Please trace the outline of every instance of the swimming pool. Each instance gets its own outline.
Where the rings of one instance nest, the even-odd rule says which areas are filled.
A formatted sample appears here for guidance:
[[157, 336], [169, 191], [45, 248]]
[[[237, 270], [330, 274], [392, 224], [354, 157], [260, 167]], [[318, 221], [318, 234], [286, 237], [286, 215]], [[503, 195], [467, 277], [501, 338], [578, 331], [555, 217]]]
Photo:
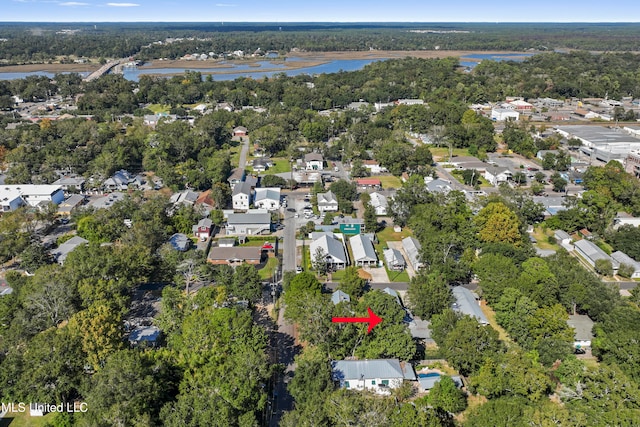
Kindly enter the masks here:
[[422, 373], [418, 374], [418, 378], [431, 378], [438, 377], [442, 376], [438, 373], [436, 372], [431, 372], [429, 373]]

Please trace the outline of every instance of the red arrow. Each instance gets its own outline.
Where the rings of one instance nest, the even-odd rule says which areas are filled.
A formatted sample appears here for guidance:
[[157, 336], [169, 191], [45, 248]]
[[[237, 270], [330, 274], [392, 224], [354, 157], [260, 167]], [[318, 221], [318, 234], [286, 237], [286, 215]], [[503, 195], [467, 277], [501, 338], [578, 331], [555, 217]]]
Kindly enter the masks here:
[[367, 330], [367, 334], [370, 333], [373, 328], [383, 320], [383, 319], [375, 314], [371, 309], [372, 308], [367, 308], [368, 312], [368, 317], [333, 317], [332, 320], [333, 323], [370, 323]]

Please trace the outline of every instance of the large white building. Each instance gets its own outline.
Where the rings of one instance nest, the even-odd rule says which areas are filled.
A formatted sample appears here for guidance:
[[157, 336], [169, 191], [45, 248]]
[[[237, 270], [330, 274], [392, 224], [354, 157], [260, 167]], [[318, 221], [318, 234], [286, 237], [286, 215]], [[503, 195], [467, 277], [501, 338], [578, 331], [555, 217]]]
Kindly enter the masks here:
[[0, 199], [2, 211], [11, 211], [23, 206], [28, 205], [34, 207], [42, 204], [51, 203], [58, 204], [64, 201], [64, 191], [60, 185], [43, 185], [21, 184], [15, 185], [0, 185]]

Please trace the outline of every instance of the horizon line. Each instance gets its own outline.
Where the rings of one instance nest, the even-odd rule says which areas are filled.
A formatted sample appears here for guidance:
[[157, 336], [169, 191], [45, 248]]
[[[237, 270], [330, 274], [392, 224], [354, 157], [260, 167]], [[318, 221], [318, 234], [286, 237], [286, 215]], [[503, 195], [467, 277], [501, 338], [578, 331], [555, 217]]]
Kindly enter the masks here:
[[224, 23], [235, 24], [271, 24], [275, 25], [298, 24], [385, 24], [489, 24], [493, 25], [508, 24], [640, 24], [640, 21], [228, 21], [224, 20], [210, 21], [170, 21], [156, 20], [108, 21], [94, 21], [88, 20], [84, 21], [37, 21], [19, 20], [1, 21], [0, 19], [0, 24], [14, 24], [18, 23], [25, 24], [111, 24], [138, 23], [184, 24], [217, 24], [224, 25]]

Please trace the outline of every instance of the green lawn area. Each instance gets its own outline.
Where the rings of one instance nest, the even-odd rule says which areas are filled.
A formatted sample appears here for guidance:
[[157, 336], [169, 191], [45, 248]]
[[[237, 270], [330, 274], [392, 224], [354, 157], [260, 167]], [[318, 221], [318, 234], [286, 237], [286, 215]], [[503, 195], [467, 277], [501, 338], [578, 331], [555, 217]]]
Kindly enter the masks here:
[[262, 280], [266, 280], [271, 279], [275, 271], [278, 266], [278, 259], [275, 257], [269, 257], [264, 267], [257, 271], [259, 275]]
[[399, 241], [405, 238], [413, 235], [412, 231], [407, 228], [403, 228], [401, 232], [397, 233], [395, 232], [393, 227], [386, 227], [382, 230], [375, 234], [376, 235], [380, 243], [386, 246], [386, 241]]
[[156, 104], [152, 104], [147, 107], [147, 108], [153, 112], [155, 114], [160, 114], [164, 113], [168, 114], [170, 111], [170, 105]]
[[379, 178], [382, 185], [382, 188], [387, 189], [392, 188], [394, 189], [401, 188], [402, 184], [402, 182], [400, 178], [392, 175], [375, 176], [375, 178]]
[[[406, 270], [400, 271], [389, 270], [385, 264], [385, 268], [390, 281], [393, 282], [410, 282], [410, 278]], [[381, 251], [380, 249], [380, 253], [382, 253]]]
[[[397, 233], [393, 230], [393, 227], [385, 227], [381, 232], [376, 233], [379, 243], [374, 245], [380, 259], [384, 261], [383, 248], [387, 246], [387, 241], [399, 241], [406, 237], [412, 236], [412, 231], [405, 227], [401, 232]], [[385, 267], [389, 279], [393, 282], [409, 282], [410, 280], [409, 276], [406, 270], [401, 272], [389, 270], [385, 263]]]
[[0, 427], [39, 427], [51, 424], [57, 413], [49, 413], [42, 417], [31, 417], [29, 413], [29, 409], [27, 404], [26, 412], [6, 414], [4, 418], [0, 419]]
[[[450, 160], [448, 159], [449, 153], [449, 147], [429, 147], [429, 148], [435, 161], [441, 161], [445, 159]], [[453, 156], [470, 156], [470, 155], [467, 149], [457, 148], [453, 148]]]
[[542, 228], [544, 227], [536, 227], [533, 231], [532, 235], [537, 241], [536, 246], [544, 250], [557, 250], [560, 248], [559, 245], [549, 243], [548, 237], [553, 236], [553, 230]]
[[[450, 172], [459, 182], [464, 184], [464, 179], [462, 173], [462, 171], [458, 170], [454, 170]], [[481, 176], [478, 176], [478, 180], [480, 188], [492, 187], [492, 185]]]
[[241, 246], [261, 246], [266, 242], [270, 242], [274, 244], [276, 240], [276, 237], [272, 236], [263, 236], [255, 237], [251, 236], [253, 237], [248, 237], [245, 243], [238, 245]]
[[273, 158], [271, 159], [275, 166], [269, 168], [264, 174], [266, 175], [270, 174], [285, 173], [291, 171], [291, 165], [288, 159], [284, 158]]

